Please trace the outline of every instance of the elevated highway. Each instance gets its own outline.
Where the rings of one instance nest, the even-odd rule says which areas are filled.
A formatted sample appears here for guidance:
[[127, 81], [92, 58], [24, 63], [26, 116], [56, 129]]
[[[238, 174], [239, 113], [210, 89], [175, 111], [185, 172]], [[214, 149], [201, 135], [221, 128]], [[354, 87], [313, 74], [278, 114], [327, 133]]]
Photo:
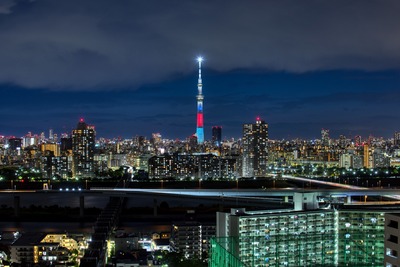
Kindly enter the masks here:
[[120, 197], [133, 198], [138, 195], [159, 198], [167, 197], [172, 198], [203, 199], [213, 201], [219, 201], [223, 200], [225, 203], [231, 201], [238, 203], [239, 201], [248, 204], [261, 205], [266, 202], [277, 201], [291, 202], [295, 193], [313, 193], [320, 197], [346, 198], [346, 202], [350, 203], [354, 197], [367, 197], [372, 196], [392, 199], [394, 203], [400, 200], [400, 189], [384, 188], [369, 188], [322, 181], [306, 178], [290, 176], [285, 175], [280, 179], [290, 179], [306, 183], [310, 183], [323, 185], [325, 188], [316, 188], [319, 186], [314, 184], [313, 188], [273, 188], [243, 189], [239, 188], [233, 189], [207, 189], [203, 188], [193, 189], [174, 189], [162, 188], [158, 189], [140, 188], [91, 188], [88, 190], [29, 190], [0, 190], [0, 195], [4, 196], [7, 195], [14, 198], [14, 207], [15, 215], [19, 216], [19, 208], [20, 198], [32, 194], [45, 197], [49, 195], [67, 194], [78, 197], [81, 209], [81, 216], [83, 216], [84, 210], [84, 200], [86, 196], [107, 197]]

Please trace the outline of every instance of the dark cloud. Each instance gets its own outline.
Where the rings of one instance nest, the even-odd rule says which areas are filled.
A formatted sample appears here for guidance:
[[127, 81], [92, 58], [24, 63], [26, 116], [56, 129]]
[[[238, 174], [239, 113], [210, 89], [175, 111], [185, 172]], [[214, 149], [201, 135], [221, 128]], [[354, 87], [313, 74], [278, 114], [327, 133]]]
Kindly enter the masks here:
[[42, 87], [54, 90], [82, 90], [122, 88], [138, 88], [143, 85], [162, 82], [178, 74], [187, 74], [195, 68], [194, 58], [200, 53], [204, 54], [207, 68], [223, 72], [235, 69], [258, 69], [294, 72], [339, 69], [380, 70], [400, 67], [400, 2], [393, 0], [349, 1], [345, 0], [331, 1], [242, 1], [236, 0], [227, 2], [201, 1], [145, 1], [67, 0], [57, 1], [51, 0], [21, 1], [1, 0], [0, 5], [0, 36], [1, 40], [0, 59], [0, 82], [12, 83], [26, 87]]
[[1, 0], [0, 3], [0, 14], [10, 14], [12, 12], [11, 10], [14, 5], [16, 5], [16, 1], [12, 0]]

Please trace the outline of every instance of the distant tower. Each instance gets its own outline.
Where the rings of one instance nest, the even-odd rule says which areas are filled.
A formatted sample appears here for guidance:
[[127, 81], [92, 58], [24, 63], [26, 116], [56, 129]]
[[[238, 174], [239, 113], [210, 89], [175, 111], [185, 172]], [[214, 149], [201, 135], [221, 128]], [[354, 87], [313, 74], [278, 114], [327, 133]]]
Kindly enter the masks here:
[[252, 124], [243, 124], [243, 138], [242, 140], [243, 144], [242, 177], [251, 177], [256, 176], [261, 177], [265, 177], [267, 173], [268, 161], [268, 124], [264, 121], [257, 117], [256, 123]]
[[221, 139], [222, 131], [222, 127], [220, 126], [213, 126], [212, 129], [212, 141], [214, 146], [220, 147], [221, 145], [222, 137]]
[[363, 151], [364, 155], [363, 153], [363, 165], [365, 168], [369, 168], [371, 167], [370, 160], [371, 162], [370, 152], [370, 148], [368, 144], [364, 144]]
[[49, 129], [49, 140], [53, 140], [54, 139], [53, 130], [54, 129]]
[[362, 144], [362, 139], [360, 135], [356, 135], [358, 136], [355, 136], [354, 140], [355, 146], [361, 146]]
[[73, 164], [72, 168], [73, 172], [73, 177], [80, 178], [94, 177], [94, 159], [95, 137], [95, 131], [94, 127], [86, 124], [83, 119], [80, 119], [76, 129], [72, 130], [72, 142]]
[[197, 103], [197, 126], [196, 130], [197, 142], [199, 144], [203, 144], [204, 142], [204, 133], [203, 114], [203, 101], [204, 97], [202, 93], [202, 87], [201, 68], [201, 64], [203, 60], [202, 56], [197, 58], [197, 59], [199, 66], [198, 88]]

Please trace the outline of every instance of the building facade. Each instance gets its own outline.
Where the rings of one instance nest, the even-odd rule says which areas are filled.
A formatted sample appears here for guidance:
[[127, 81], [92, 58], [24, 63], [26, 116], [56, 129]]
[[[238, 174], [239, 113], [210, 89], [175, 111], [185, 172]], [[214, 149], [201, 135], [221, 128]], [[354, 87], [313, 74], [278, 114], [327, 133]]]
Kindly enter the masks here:
[[243, 141], [242, 168], [242, 177], [251, 177], [256, 176], [261, 177], [267, 175], [268, 163], [268, 124], [264, 121], [257, 117], [255, 124], [243, 124], [243, 136], [242, 143]]
[[32, 233], [25, 233], [11, 245], [10, 251], [11, 255], [11, 261], [22, 266], [53, 266], [59, 264], [65, 265], [73, 262], [70, 251], [77, 250], [79, 249], [77, 241], [63, 234], [54, 234]]
[[86, 124], [82, 118], [78, 124], [76, 129], [72, 133], [72, 146], [73, 160], [72, 173], [73, 177], [77, 178], [94, 177], [94, 159], [95, 137], [95, 131], [94, 127]]
[[219, 147], [221, 146], [222, 138], [222, 127], [220, 126], [213, 126], [212, 129], [212, 141], [215, 146]]
[[[243, 209], [232, 209], [230, 213], [217, 213], [217, 221], [216, 238], [211, 240], [210, 266], [344, 266], [383, 266], [384, 260], [385, 228], [385, 212], [380, 210], [339, 210], [335, 209], [291, 210], [247, 211]], [[391, 235], [386, 234], [386, 240], [391, 239], [392, 247], [387, 246], [386, 253], [392, 255], [391, 260], [397, 256], [397, 240], [392, 231]], [[392, 261], [386, 260], [394, 265], [384, 265], [393, 267], [397, 265]]]
[[400, 233], [399, 229], [400, 221], [400, 213], [386, 213], [385, 216], [385, 235], [384, 248], [385, 246], [384, 253], [384, 265], [382, 266], [389, 267], [396, 267], [400, 266], [400, 246], [399, 242], [400, 238]]
[[207, 258], [207, 255], [209, 251], [209, 242], [212, 237], [215, 236], [215, 225], [202, 223], [195, 221], [187, 221], [185, 222], [174, 223], [173, 227], [171, 232], [170, 245], [172, 251], [179, 252], [183, 254], [185, 258], [193, 259], [194, 258], [203, 259]]

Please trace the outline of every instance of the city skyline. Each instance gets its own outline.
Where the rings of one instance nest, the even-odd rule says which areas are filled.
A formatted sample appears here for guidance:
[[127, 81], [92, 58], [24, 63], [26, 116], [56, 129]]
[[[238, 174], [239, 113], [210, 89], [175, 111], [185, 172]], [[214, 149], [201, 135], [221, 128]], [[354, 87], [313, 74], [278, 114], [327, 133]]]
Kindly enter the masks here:
[[269, 124], [270, 139], [320, 138], [321, 128], [330, 129], [330, 135], [335, 138], [342, 134], [350, 138], [356, 135], [390, 138], [400, 128], [396, 125], [400, 118], [396, 103], [400, 96], [400, 57], [399, 20], [400, 3], [393, 1], [368, 1], [338, 1], [334, 3], [257, 1], [250, 4], [232, 0], [228, 5], [221, 3], [198, 3], [193, 1], [160, 3], [134, 1], [110, 5], [105, 1], [70, 1], [53, 4], [50, 0], [30, 1], [9, 1], [0, 2], [0, 34], [3, 44], [0, 53], [0, 90], [3, 100], [1, 107], [0, 135], [24, 136], [29, 130], [34, 133], [47, 132], [51, 128], [57, 133], [70, 133], [80, 118], [96, 126], [97, 136], [127, 138], [137, 135], [149, 136], [154, 132], [160, 132], [163, 137], [185, 139], [196, 132], [197, 56], [204, 56], [203, 79], [205, 140], [211, 140], [211, 126], [222, 125], [222, 139], [241, 137], [243, 123], [253, 123], [258, 116]]

